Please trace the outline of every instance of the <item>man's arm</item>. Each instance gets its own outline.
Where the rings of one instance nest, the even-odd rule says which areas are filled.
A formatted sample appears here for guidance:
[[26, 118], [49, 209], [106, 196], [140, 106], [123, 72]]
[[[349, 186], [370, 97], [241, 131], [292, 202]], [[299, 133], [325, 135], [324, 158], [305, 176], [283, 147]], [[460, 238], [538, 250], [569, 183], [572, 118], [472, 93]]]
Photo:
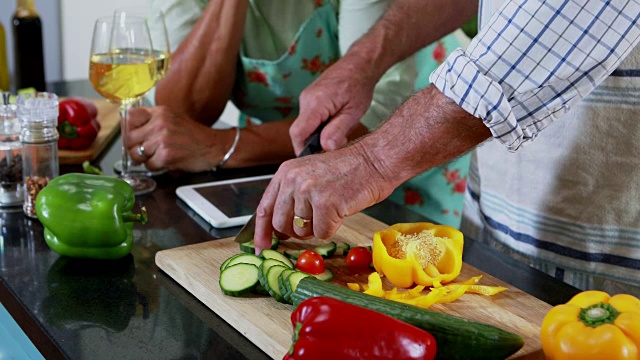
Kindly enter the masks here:
[[460, 27], [477, 13], [478, 2], [473, 0], [397, 0], [369, 32], [352, 45], [344, 57], [331, 67], [317, 80], [302, 93], [300, 99], [300, 115], [291, 127], [290, 132], [296, 153], [300, 152], [306, 139], [321, 122], [331, 119], [332, 123], [325, 128], [321, 136], [321, 142], [324, 149], [333, 150], [345, 144], [348, 130], [356, 126], [370, 104], [374, 88], [378, 80], [391, 66], [422, 48]]
[[[291, 160], [282, 164], [266, 190], [257, 211], [255, 239], [256, 249], [268, 248], [273, 230], [301, 239], [312, 237], [327, 238], [336, 232], [345, 218], [383, 200], [399, 185], [415, 175], [465, 153], [481, 142], [490, 137], [490, 133], [484, 124], [444, 96], [435, 87], [431, 86], [413, 96], [398, 109], [394, 115], [377, 130], [349, 146], [333, 151]], [[312, 219], [312, 225], [304, 228], [294, 227], [292, 219], [294, 215], [307, 219]]]

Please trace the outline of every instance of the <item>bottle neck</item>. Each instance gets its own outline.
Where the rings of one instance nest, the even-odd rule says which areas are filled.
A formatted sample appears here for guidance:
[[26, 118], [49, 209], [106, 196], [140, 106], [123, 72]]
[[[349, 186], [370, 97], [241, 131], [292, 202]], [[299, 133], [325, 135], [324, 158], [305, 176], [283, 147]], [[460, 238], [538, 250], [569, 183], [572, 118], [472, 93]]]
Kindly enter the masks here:
[[15, 16], [19, 18], [34, 17], [38, 16], [35, 6], [35, 0], [17, 0], [17, 6]]

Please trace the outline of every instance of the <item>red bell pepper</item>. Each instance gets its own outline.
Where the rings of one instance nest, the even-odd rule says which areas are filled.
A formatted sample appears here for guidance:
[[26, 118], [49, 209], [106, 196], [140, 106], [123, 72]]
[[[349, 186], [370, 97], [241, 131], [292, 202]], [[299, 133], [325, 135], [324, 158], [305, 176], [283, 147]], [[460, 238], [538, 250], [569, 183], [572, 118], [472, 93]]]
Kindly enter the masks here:
[[292, 360], [315, 359], [329, 359], [333, 360], [348, 359], [434, 359], [436, 354], [436, 340], [430, 333], [412, 325], [378, 312], [347, 303], [330, 297], [313, 297], [302, 302], [291, 315], [291, 321], [294, 328], [293, 343], [289, 352], [285, 355], [284, 359]]
[[60, 135], [58, 146], [59, 149], [66, 149], [79, 150], [88, 148], [96, 138], [100, 129], [100, 125], [97, 119], [97, 107], [90, 100], [79, 98], [71, 98], [61, 101], [59, 104], [58, 131]]

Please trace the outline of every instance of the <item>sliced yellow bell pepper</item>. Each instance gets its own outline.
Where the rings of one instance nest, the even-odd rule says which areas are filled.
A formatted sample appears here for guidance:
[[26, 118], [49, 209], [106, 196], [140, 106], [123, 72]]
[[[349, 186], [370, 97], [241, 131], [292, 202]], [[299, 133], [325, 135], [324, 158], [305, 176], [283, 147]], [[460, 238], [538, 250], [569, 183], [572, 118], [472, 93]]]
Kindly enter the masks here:
[[373, 272], [369, 275], [368, 280], [368, 288], [363, 293], [378, 297], [384, 297], [385, 293], [385, 292], [382, 287], [382, 282], [380, 276], [377, 272]]
[[355, 291], [360, 291], [360, 285], [357, 283], [347, 283], [348, 288]]
[[626, 294], [621, 294], [611, 297], [607, 293], [599, 291], [585, 291], [578, 294], [565, 304], [559, 305], [551, 309], [546, 315], [542, 323], [540, 336], [545, 356], [550, 360], [579, 359], [583, 360], [598, 359], [640, 359], [640, 299]]
[[[463, 234], [453, 227], [428, 223], [400, 223], [392, 226], [382, 231], [375, 232], [373, 247], [373, 263], [377, 272], [386, 276], [393, 285], [403, 288], [410, 288], [414, 283], [425, 286], [431, 286], [435, 283], [446, 283], [455, 279], [460, 273], [462, 265], [463, 239]], [[413, 252], [407, 252], [404, 258], [397, 258], [390, 255], [396, 252], [394, 248], [397, 238], [401, 235], [414, 235], [426, 230], [430, 232], [436, 237], [435, 242], [440, 249], [432, 249], [434, 254], [439, 254], [439, 258], [423, 267]]]

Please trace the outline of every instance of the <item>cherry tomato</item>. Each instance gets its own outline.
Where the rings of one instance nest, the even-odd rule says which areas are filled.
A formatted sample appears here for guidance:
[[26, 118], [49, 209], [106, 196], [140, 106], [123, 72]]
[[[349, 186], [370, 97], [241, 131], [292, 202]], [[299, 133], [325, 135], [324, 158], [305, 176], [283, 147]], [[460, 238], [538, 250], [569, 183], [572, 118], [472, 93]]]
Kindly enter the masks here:
[[346, 257], [346, 262], [347, 266], [352, 267], [357, 267], [359, 268], [364, 267], [368, 267], [372, 262], [372, 254], [370, 250], [365, 247], [359, 246], [351, 249], [348, 253]]
[[297, 260], [296, 264], [296, 268], [301, 271], [311, 274], [315, 275], [323, 273], [325, 270], [325, 264], [324, 260], [321, 255], [316, 252], [312, 250], [306, 250], [301, 254]]

